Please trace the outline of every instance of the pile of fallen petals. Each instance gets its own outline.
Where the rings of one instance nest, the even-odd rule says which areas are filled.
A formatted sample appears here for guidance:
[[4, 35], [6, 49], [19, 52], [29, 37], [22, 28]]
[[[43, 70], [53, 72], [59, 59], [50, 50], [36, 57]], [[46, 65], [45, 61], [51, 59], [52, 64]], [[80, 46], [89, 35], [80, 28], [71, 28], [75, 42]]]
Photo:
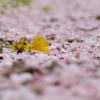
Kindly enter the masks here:
[[27, 42], [31, 44], [32, 37], [39, 33], [43, 35], [46, 38], [48, 38], [47, 42], [51, 44], [47, 48], [51, 51], [46, 54], [40, 50], [31, 50], [23, 52], [18, 53], [17, 51], [12, 51], [7, 48], [0, 47], [0, 100], [100, 100], [100, 0], [33, 0], [30, 7], [22, 6], [17, 8], [11, 9], [0, 8], [0, 41], [11, 43], [11, 41], [19, 41], [22, 36], [27, 37]]

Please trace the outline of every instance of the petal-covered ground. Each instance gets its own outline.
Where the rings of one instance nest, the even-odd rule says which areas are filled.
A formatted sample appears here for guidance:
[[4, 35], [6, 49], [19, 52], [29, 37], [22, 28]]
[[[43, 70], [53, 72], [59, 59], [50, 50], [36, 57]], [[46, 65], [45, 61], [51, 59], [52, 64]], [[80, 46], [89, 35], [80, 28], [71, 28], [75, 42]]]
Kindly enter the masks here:
[[0, 8], [0, 40], [6, 41], [19, 40], [22, 36], [26, 36], [30, 43], [31, 38], [38, 33], [42, 34], [43, 36], [48, 38], [48, 41], [51, 45], [48, 47], [50, 51], [49, 53], [45, 54], [42, 52], [32, 51], [34, 50], [24, 52], [17, 54], [16, 51], [11, 51], [7, 48], [3, 48], [2, 52], [0, 54], [0, 100], [100, 100], [100, 0], [33, 0], [31, 7], [27, 7], [23, 6], [13, 9], [8, 9]]

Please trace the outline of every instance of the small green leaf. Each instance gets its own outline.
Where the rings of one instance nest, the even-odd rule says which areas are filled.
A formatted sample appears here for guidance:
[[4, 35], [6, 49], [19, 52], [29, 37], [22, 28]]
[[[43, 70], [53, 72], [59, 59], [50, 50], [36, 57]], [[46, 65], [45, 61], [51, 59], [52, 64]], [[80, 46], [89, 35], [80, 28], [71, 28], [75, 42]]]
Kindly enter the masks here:
[[51, 9], [51, 7], [47, 7], [49, 6], [45, 7], [42, 9], [46, 12], [49, 12]]

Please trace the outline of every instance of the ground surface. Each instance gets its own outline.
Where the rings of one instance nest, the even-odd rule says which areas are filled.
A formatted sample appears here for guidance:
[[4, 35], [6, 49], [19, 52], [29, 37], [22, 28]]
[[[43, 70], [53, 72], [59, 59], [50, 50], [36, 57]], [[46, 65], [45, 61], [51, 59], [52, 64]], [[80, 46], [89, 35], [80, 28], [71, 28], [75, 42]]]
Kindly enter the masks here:
[[3, 53], [0, 54], [0, 100], [100, 100], [100, 0], [34, 0], [31, 8], [24, 7], [20, 7], [16, 9], [6, 9], [0, 8], [0, 38], [6, 41], [19, 39], [24, 35], [30, 40], [35, 34], [40, 33], [47, 37], [48, 37], [48, 42], [50, 42], [52, 46], [49, 46], [50, 52], [51, 53], [45, 54], [42, 52], [37, 52], [33, 51], [29, 52], [24, 52], [17, 55], [17, 53], [9, 51], [9, 49], [3, 49]]

